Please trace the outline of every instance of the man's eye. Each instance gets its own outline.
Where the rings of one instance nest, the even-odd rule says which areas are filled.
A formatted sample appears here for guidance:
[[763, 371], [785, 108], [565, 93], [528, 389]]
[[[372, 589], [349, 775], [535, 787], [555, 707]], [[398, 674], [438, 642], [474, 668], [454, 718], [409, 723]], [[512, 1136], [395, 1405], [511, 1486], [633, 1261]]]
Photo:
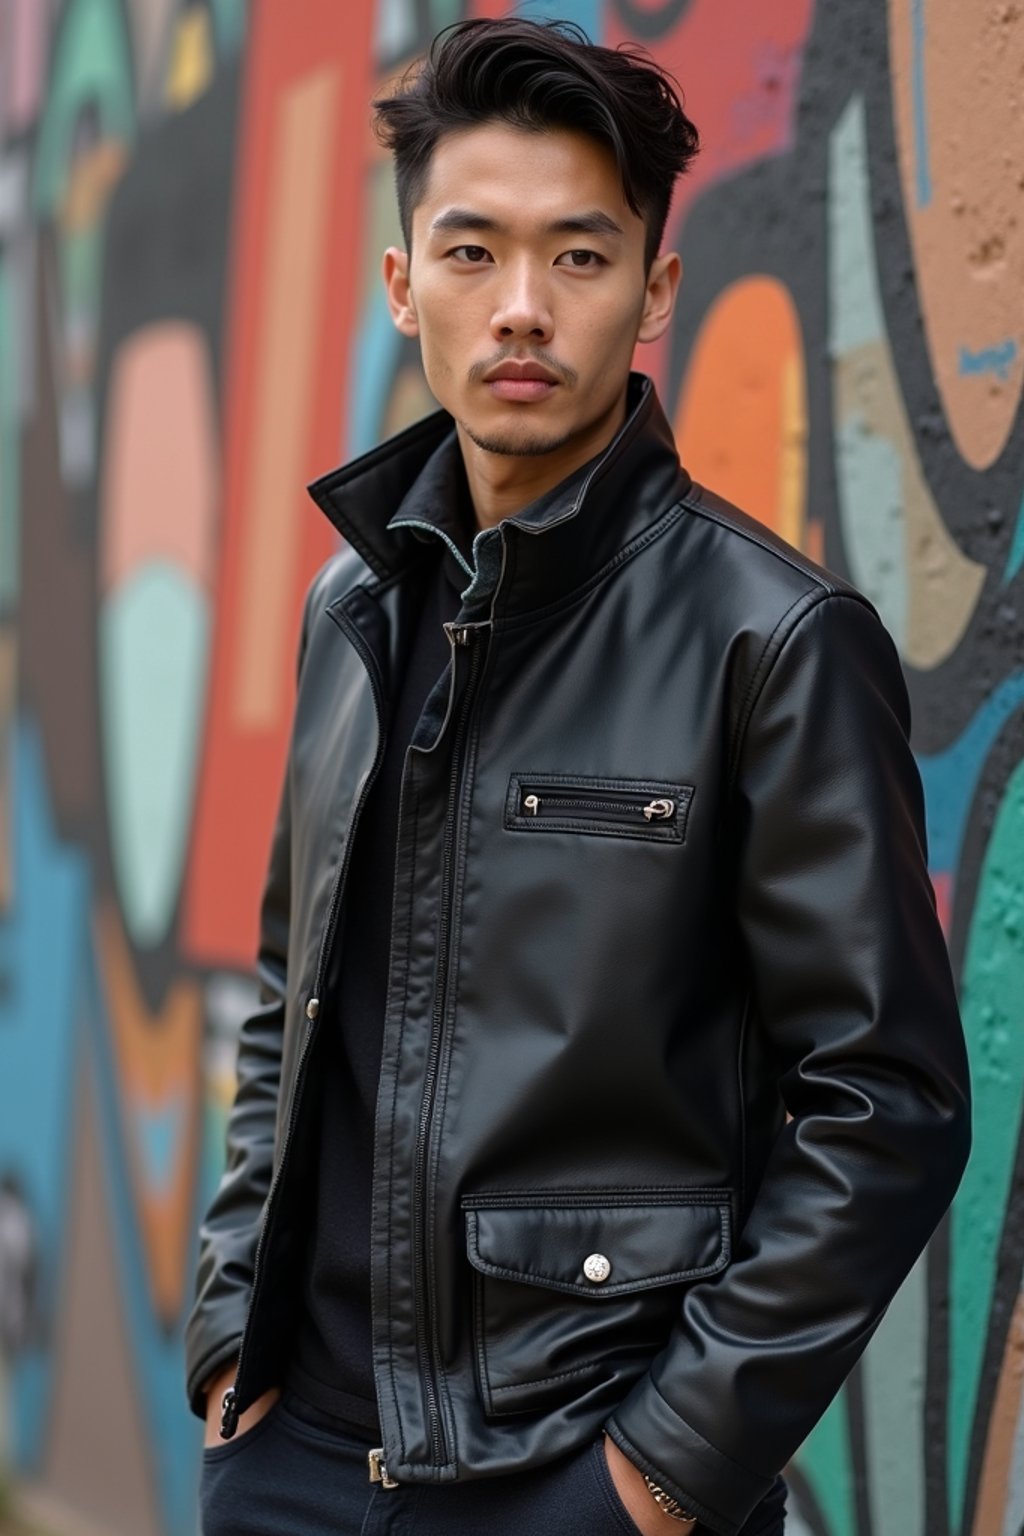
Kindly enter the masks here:
[[595, 251], [583, 249], [576, 249], [564, 253], [557, 260], [563, 264], [569, 264], [577, 268], [596, 268], [605, 264], [605, 258]]
[[463, 245], [453, 249], [451, 253], [463, 261], [472, 264], [480, 264], [488, 258], [488, 253], [485, 248], [475, 245]]

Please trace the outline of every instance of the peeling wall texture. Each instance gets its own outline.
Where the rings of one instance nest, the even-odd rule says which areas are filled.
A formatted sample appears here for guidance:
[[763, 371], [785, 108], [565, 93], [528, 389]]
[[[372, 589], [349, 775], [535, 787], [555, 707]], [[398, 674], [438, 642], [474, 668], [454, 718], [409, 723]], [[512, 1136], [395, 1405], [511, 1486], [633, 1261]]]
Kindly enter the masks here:
[[[0, 0], [0, 1450], [17, 1472], [115, 1536], [193, 1533], [200, 1428], [185, 1409], [180, 1339], [194, 1271], [196, 1222], [218, 1176], [237, 1022], [253, 990], [256, 912], [291, 708], [299, 598], [334, 536], [304, 494], [304, 482], [429, 408], [415, 348], [392, 330], [377, 278], [380, 249], [398, 235], [388, 164], [369, 133], [368, 98], [442, 26], [464, 14], [502, 14], [494, 0]], [[789, 1469], [792, 1536], [1017, 1536], [1024, 1527], [1024, 1230], [1020, 1128], [1024, 1079], [1024, 309], [1024, 7], [1002, 0], [563, 0], [526, 9], [579, 21], [597, 41], [640, 40], [677, 73], [706, 147], [677, 197], [670, 232], [686, 263], [681, 309], [671, 336], [638, 359], [657, 378], [689, 470], [867, 591], [898, 642], [913, 695], [915, 748], [927, 788], [932, 876], [960, 987], [976, 1095], [976, 1146], [958, 1198], [848, 1382]]]

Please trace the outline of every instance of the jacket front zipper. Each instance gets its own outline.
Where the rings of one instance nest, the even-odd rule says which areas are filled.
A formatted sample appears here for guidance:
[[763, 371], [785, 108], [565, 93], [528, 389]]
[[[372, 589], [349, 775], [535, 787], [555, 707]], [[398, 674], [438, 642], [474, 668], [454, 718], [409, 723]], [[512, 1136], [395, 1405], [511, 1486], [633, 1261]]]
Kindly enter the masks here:
[[378, 737], [376, 752], [352, 810], [347, 841], [331, 892], [327, 920], [321, 939], [313, 988], [305, 1006], [306, 1026], [295, 1075], [295, 1084], [278, 1166], [272, 1180], [254, 1258], [253, 1280], [239, 1352], [234, 1385], [223, 1395], [220, 1434], [222, 1439], [232, 1439], [237, 1429], [239, 1414], [238, 1403], [248, 1340], [262, 1276], [264, 1253], [278, 1189], [282, 1183], [304, 1084], [307, 1064], [320, 1007], [320, 1000], [327, 959], [333, 941], [357, 823], [370, 788], [380, 768], [385, 744], [385, 708], [376, 662], [359, 632], [342, 613], [337, 613], [337, 620], [361, 657], [370, 681], [377, 719]]
[[475, 625], [444, 624], [452, 646], [453, 678], [456, 665], [457, 647], [472, 645], [469, 672], [453, 740], [442, 854], [441, 888], [442, 894], [438, 921], [437, 966], [431, 1026], [413, 1174], [413, 1249], [416, 1326], [428, 1428], [435, 1464], [444, 1464], [447, 1459], [447, 1440], [440, 1405], [440, 1348], [437, 1333], [437, 1313], [433, 1257], [427, 1242], [429, 1216], [426, 1172], [433, 1125], [435, 1093], [447, 1004], [449, 947], [454, 899], [454, 853], [461, 772], [461, 750], [471, 710], [480, 654]]

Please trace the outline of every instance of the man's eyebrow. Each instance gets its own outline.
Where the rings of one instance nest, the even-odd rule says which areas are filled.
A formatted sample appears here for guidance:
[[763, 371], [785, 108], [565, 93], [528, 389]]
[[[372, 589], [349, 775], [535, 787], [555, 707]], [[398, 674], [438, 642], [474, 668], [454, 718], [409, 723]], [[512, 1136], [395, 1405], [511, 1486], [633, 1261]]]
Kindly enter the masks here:
[[583, 213], [571, 215], [555, 221], [547, 226], [547, 232], [555, 234], [589, 234], [601, 236], [621, 236], [624, 232], [620, 225], [607, 214], [600, 210], [592, 210]]
[[466, 208], [454, 207], [447, 210], [432, 221], [430, 228], [431, 232], [458, 232], [463, 231], [486, 232], [500, 232], [504, 228], [498, 222], [481, 213]]
[[[545, 226], [544, 233], [557, 235], [586, 234], [598, 236], [622, 236], [624, 232], [620, 225], [605, 212], [596, 209], [565, 216]], [[506, 227], [496, 220], [475, 210], [454, 206], [440, 214], [430, 225], [431, 233], [448, 233], [468, 231], [480, 233], [507, 233]]]

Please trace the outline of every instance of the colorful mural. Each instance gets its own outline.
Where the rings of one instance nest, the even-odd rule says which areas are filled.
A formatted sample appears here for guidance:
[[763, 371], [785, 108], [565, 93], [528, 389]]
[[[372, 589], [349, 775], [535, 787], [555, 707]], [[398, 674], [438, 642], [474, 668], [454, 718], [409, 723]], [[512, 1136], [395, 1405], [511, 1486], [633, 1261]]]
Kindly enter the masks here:
[[[379, 253], [398, 233], [388, 164], [369, 132], [368, 99], [452, 19], [506, 12], [503, 0], [304, 0], [301, 25], [285, 0], [7, 0], [0, 8], [0, 1460], [112, 1536], [193, 1533], [200, 1430], [184, 1406], [181, 1346], [200, 1214], [218, 1173], [237, 1022], [253, 993], [256, 909], [287, 733], [300, 594], [334, 537], [305, 496], [304, 482], [430, 408], [415, 351], [391, 327], [378, 282]], [[1024, 1063], [1024, 385], [1022, 155], [1016, 119], [1024, 46], [1021, 8], [937, 0], [775, 0], [545, 0], [522, 9], [577, 21], [597, 40], [640, 42], [677, 73], [706, 147], [677, 198], [669, 232], [686, 265], [678, 324], [637, 362], [657, 378], [689, 470], [865, 589], [881, 610], [905, 660], [928, 806], [931, 869], [961, 994], [976, 1093], [975, 1149], [956, 1203], [888, 1312], [864, 1358], [790, 1468], [792, 1536], [1019, 1536], [1024, 1528], [1024, 1224], [1020, 1216]]]

